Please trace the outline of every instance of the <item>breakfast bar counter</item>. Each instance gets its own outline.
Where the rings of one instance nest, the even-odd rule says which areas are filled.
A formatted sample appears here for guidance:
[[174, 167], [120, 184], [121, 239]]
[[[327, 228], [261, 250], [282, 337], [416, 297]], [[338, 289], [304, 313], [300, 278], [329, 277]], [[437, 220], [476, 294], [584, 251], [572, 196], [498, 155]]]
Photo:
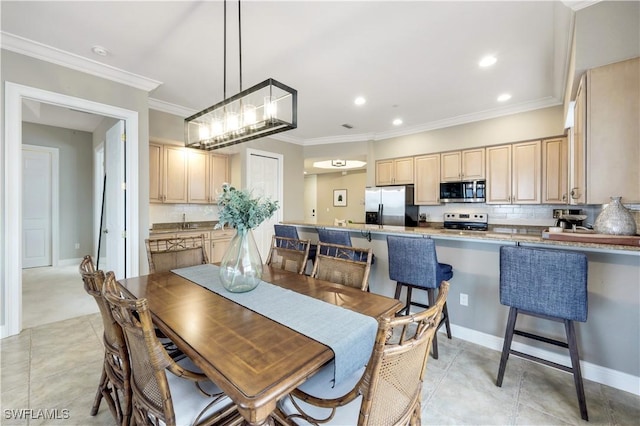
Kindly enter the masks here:
[[[318, 241], [317, 228], [322, 227], [349, 231], [354, 246], [371, 248], [377, 260], [371, 267], [370, 291], [393, 297], [396, 283], [389, 279], [386, 235], [399, 234], [417, 237], [423, 235], [434, 238], [439, 262], [451, 264], [454, 272], [449, 293], [448, 306], [454, 339], [462, 339], [500, 351], [509, 309], [499, 303], [499, 250], [502, 245], [522, 245], [584, 252], [588, 259], [588, 318], [586, 323], [575, 324], [584, 378], [640, 395], [640, 247], [621, 245], [557, 241], [542, 237], [542, 232], [547, 228], [509, 225], [489, 225], [489, 231], [462, 231], [441, 229], [442, 224], [434, 223], [424, 227], [383, 226], [350, 223], [345, 226], [296, 222], [285, 222], [297, 227], [300, 238], [310, 239], [313, 244]], [[538, 354], [560, 364], [570, 365], [569, 359], [563, 350], [538, 342], [527, 342], [527, 346], [516, 338], [513, 347], [532, 354]], [[519, 322], [521, 328], [538, 330], [557, 338], [564, 338], [563, 325], [534, 318], [522, 318]], [[417, 291], [413, 298], [426, 303], [426, 296]], [[460, 303], [468, 299], [466, 306]]]

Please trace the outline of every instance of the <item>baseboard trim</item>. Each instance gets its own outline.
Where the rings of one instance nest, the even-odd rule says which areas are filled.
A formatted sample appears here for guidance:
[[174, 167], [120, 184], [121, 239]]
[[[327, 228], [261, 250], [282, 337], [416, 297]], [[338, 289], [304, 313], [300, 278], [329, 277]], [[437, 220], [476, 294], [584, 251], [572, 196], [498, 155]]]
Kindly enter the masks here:
[[77, 265], [79, 266], [83, 259], [82, 258], [78, 258], [76, 259], [62, 259], [58, 261], [58, 266], [68, 266]]
[[[640, 395], [640, 377], [636, 376], [583, 361], [580, 364], [583, 378], [637, 395]], [[454, 337], [491, 349], [501, 352], [504, 339], [502, 338], [467, 328], [451, 324], [452, 334]], [[572, 365], [568, 355], [559, 354], [514, 341], [512, 344], [512, 349], [545, 359], [563, 365]], [[440, 332], [444, 332], [443, 328]]]

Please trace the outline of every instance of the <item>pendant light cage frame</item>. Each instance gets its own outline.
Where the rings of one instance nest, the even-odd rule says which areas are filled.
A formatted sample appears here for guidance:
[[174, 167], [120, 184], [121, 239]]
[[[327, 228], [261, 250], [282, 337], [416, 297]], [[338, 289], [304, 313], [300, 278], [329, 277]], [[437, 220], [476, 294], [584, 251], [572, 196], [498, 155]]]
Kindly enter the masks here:
[[185, 146], [192, 148], [206, 150], [215, 150], [297, 128], [297, 90], [292, 88], [270, 78], [185, 119]]

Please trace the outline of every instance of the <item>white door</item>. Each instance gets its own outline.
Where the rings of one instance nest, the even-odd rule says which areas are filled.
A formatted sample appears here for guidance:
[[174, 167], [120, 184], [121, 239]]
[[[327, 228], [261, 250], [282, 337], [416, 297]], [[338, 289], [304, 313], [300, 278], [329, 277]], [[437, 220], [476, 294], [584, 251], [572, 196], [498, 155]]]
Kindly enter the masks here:
[[254, 197], [267, 197], [274, 201], [278, 201], [280, 207], [269, 220], [264, 221], [258, 228], [252, 230], [263, 261], [264, 262], [268, 255], [272, 237], [274, 233], [274, 225], [280, 221], [282, 216], [282, 173], [283, 156], [279, 154], [247, 149], [247, 189], [251, 191]]
[[100, 264], [100, 270], [113, 270], [118, 279], [124, 278], [126, 269], [125, 261], [126, 257], [125, 246], [126, 241], [125, 234], [125, 197], [124, 186], [125, 182], [124, 135], [124, 121], [121, 120], [106, 132], [105, 164], [106, 182], [102, 236], [102, 243], [106, 249], [106, 257], [104, 265]]
[[58, 149], [51, 148], [23, 145], [22, 154], [22, 173], [23, 177], [22, 200], [22, 267], [27, 268], [49, 266], [53, 265], [53, 239], [52, 235], [54, 226], [53, 218], [54, 196], [57, 197], [57, 191], [54, 195], [54, 181], [57, 182], [58, 158]]
[[105, 194], [104, 188], [105, 182], [104, 178], [105, 176], [105, 143], [101, 142], [94, 150], [94, 192], [94, 203], [93, 236], [94, 240], [92, 253], [95, 253], [94, 261], [98, 262], [99, 266], [104, 264], [104, 260], [99, 260], [98, 246], [100, 245], [100, 250], [103, 254], [105, 252], [104, 247], [100, 240], [102, 225], [101, 221], [103, 212], [102, 211], [102, 200]]

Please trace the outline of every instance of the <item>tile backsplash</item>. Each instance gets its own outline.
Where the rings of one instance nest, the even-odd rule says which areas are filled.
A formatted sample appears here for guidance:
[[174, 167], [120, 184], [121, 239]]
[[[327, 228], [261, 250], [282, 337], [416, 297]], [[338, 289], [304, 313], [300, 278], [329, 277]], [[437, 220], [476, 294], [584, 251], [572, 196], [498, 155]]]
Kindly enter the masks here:
[[[553, 209], [579, 209], [588, 216], [584, 224], [592, 224], [604, 206], [602, 205], [581, 205], [577, 206], [557, 205], [491, 205], [482, 203], [477, 204], [471, 203], [451, 203], [446, 205], [432, 206], [420, 206], [419, 210], [420, 214], [427, 214], [427, 222], [442, 222], [444, 213], [454, 212], [477, 213], [484, 213], [488, 214], [488, 221], [492, 224], [530, 225], [535, 226], [551, 226], [555, 224], [555, 219], [553, 219]], [[624, 204], [633, 213], [640, 231], [640, 204]]]
[[207, 221], [211, 221], [218, 220], [218, 205], [191, 204], [150, 204], [149, 209], [149, 223], [150, 227], [155, 223], [183, 222], [183, 214], [186, 222]]

